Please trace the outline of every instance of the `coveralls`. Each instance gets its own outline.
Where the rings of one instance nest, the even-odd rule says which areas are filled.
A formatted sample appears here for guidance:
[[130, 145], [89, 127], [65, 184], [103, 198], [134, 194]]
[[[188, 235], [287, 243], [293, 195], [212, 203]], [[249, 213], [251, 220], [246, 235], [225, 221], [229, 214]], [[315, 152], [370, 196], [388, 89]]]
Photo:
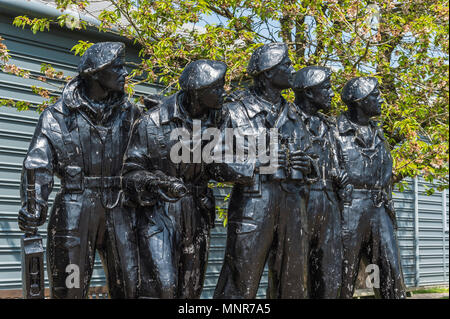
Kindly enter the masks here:
[[[210, 228], [214, 221], [215, 213], [215, 204], [208, 208], [201, 206], [200, 199], [206, 196], [211, 201], [215, 200], [207, 184], [209, 180], [203, 163], [176, 163], [170, 159], [171, 147], [180, 141], [170, 139], [171, 132], [176, 129], [185, 129], [192, 134], [193, 120], [181, 105], [181, 96], [179, 92], [161, 101], [160, 105], [147, 112], [134, 126], [131, 141], [124, 159], [124, 168], [123, 173], [126, 193], [130, 203], [135, 203], [137, 215], [140, 267], [139, 298], [199, 298], [202, 291], [206, 268], [210, 235]], [[150, 190], [142, 186], [142, 177], [158, 170], [168, 176], [180, 178], [189, 190], [187, 195], [174, 202], [168, 202]], [[210, 123], [207, 118], [200, 123], [206, 127]]]
[[[289, 174], [282, 180], [274, 179], [272, 175], [260, 173], [256, 165], [235, 163], [228, 165], [244, 178], [252, 177], [250, 185], [236, 183], [232, 191], [228, 212], [227, 241], [224, 262], [213, 298], [255, 298], [266, 261], [268, 261], [269, 273], [269, 289], [266, 294], [270, 298], [308, 298], [308, 231], [306, 209], [308, 198], [308, 187], [289, 179]], [[225, 104], [229, 117], [229, 126], [240, 131], [242, 135], [258, 135], [270, 128], [277, 128], [280, 140], [295, 140], [299, 143], [305, 135], [305, 127], [300, 121], [292, 106], [283, 99], [277, 108], [256, 95], [252, 90], [234, 94], [234, 101]]]
[[[86, 98], [82, 91], [79, 77], [76, 77], [65, 86], [61, 97], [55, 104], [48, 107], [41, 115], [24, 162], [24, 168], [22, 174], [22, 205], [26, 208], [27, 170], [34, 170], [36, 174], [35, 188], [37, 200], [46, 202], [54, 184], [54, 174], [61, 180], [61, 190], [57, 193], [48, 222], [47, 257], [48, 274], [52, 298], [86, 298], [94, 265], [95, 251], [98, 251], [103, 263], [110, 295], [113, 298], [135, 298], [137, 282], [137, 250], [134, 227], [134, 211], [121, 207], [120, 178], [123, 155], [129, 139], [132, 124], [140, 114], [140, 110], [128, 101], [124, 94], [117, 94], [101, 109]], [[79, 283], [66, 284], [66, 280], [70, 273], [65, 270], [70, 263], [79, 267]]]
[[318, 179], [311, 185], [307, 210], [310, 239], [309, 238], [310, 252], [309, 260], [310, 266], [310, 275], [311, 289], [310, 294], [311, 298], [325, 299], [334, 299], [339, 297], [341, 285], [342, 255], [341, 220], [336, 184], [332, 174], [337, 174], [338, 164], [336, 153], [335, 123], [323, 114], [309, 115], [297, 107], [298, 112], [310, 135], [311, 146], [307, 151], [313, 158], [320, 174]]
[[391, 197], [392, 169], [393, 163], [388, 146], [381, 128], [373, 121], [369, 122], [367, 135], [363, 134], [360, 128], [349, 120], [348, 114], [344, 113], [337, 118], [338, 138], [338, 157], [341, 164], [348, 174], [350, 189], [345, 195], [342, 214], [343, 256], [343, 281], [341, 298], [352, 298], [358, 273], [361, 258], [367, 263], [376, 265], [379, 270], [379, 279], [380, 287], [377, 291], [381, 297], [387, 299], [406, 298], [398, 246], [395, 233], [396, 225], [396, 220]]

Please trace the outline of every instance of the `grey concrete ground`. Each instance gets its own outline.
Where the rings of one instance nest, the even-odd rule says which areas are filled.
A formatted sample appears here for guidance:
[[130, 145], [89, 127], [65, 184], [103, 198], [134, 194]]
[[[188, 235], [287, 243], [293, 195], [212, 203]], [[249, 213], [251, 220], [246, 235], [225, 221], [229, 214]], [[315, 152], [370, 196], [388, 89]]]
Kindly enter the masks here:
[[428, 293], [424, 294], [414, 294], [410, 297], [407, 298], [409, 299], [441, 299], [444, 297], [450, 298], [449, 297], [449, 293]]

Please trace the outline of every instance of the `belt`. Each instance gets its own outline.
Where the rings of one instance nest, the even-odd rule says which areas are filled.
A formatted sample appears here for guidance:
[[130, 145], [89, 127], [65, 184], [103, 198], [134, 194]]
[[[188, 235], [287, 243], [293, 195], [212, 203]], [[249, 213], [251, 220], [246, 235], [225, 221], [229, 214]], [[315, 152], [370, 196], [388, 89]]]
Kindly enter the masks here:
[[320, 180], [312, 184], [310, 190], [313, 191], [323, 191], [325, 190], [330, 191], [334, 191], [334, 184], [332, 180], [328, 179], [324, 180]]
[[353, 193], [362, 194], [360, 195], [368, 194], [372, 194], [376, 192], [377, 193], [381, 192], [382, 190], [381, 188], [371, 189], [354, 188], [353, 189]]
[[106, 188], [121, 187], [121, 176], [116, 176], [100, 177], [96, 176], [92, 177], [90, 176], [87, 176], [83, 177], [83, 183], [85, 188], [102, 188], [100, 187]]
[[90, 189], [99, 188], [121, 188], [121, 176], [109, 176], [105, 177], [97, 176], [85, 176], [81, 178], [81, 183], [78, 182], [76, 186], [72, 183], [70, 183], [70, 186], [65, 183], [65, 181], [62, 182], [62, 188], [63, 188], [69, 191], [81, 191], [86, 188]]
[[195, 197], [201, 196], [206, 194], [207, 192], [208, 186], [206, 185], [198, 185], [186, 183], [185, 185], [188, 190], [189, 194], [190, 194]]
[[354, 188], [351, 197], [354, 199], [371, 199], [376, 207], [380, 207], [382, 204], [386, 202], [387, 198], [386, 194], [381, 188], [371, 189], [364, 189]]

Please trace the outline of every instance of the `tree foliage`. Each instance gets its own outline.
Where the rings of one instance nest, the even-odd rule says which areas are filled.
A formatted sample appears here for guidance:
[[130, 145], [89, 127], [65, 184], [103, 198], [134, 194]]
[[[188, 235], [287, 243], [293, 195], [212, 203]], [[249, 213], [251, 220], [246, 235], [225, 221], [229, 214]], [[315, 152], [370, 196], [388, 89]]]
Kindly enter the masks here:
[[[369, 1], [343, 0], [308, 0], [304, 1], [284, 0], [254, 0], [244, 1], [232, 0], [200, 1], [162, 0], [109, 0], [110, 6], [95, 16], [102, 22], [97, 27], [100, 31], [117, 33], [140, 45], [141, 63], [134, 65], [128, 79], [127, 90], [131, 94], [136, 83], [159, 81], [168, 88], [167, 92], [178, 87], [177, 79], [184, 66], [191, 61], [202, 58], [221, 60], [228, 64], [226, 88], [230, 90], [243, 86], [249, 79], [245, 68], [254, 49], [263, 43], [276, 41], [288, 43], [295, 70], [310, 65], [322, 65], [332, 67], [334, 71], [333, 82], [336, 93], [340, 91], [346, 81], [354, 76], [369, 75], [379, 78], [386, 103], [382, 113], [383, 127], [393, 152], [395, 181], [399, 182], [407, 176], [423, 175], [429, 182], [436, 178], [442, 187], [448, 187], [448, 110], [449, 100], [448, 69], [449, 30], [448, 23], [448, 0]], [[62, 15], [57, 20], [17, 17], [13, 23], [19, 27], [30, 27], [33, 32], [49, 30], [53, 24], [65, 25], [74, 28], [86, 28], [86, 22], [76, 24], [70, 16]], [[86, 15], [91, 15], [91, 0], [56, 0], [59, 9], [76, 8]], [[30, 74], [8, 63], [7, 49], [0, 38], [0, 59], [3, 71], [26, 77]], [[333, 115], [346, 108], [337, 93], [333, 102]], [[91, 43], [80, 41], [72, 50], [81, 55]], [[61, 76], [47, 66], [42, 69], [47, 78]], [[35, 87], [34, 91], [44, 97], [48, 92]], [[292, 98], [292, 92], [286, 92], [287, 98]]]

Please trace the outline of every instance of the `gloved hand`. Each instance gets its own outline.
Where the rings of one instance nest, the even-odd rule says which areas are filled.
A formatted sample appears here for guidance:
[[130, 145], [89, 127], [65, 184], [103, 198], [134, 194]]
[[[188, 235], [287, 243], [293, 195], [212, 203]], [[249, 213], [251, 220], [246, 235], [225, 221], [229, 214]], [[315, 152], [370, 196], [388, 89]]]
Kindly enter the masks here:
[[186, 186], [181, 179], [171, 176], [169, 176], [160, 171], [155, 171], [154, 174], [157, 180], [149, 180], [148, 186], [154, 189], [156, 188], [159, 195], [160, 195], [161, 199], [167, 202], [174, 202], [188, 194], [188, 190]]
[[287, 157], [286, 150], [284, 149], [278, 149], [278, 167], [286, 169], [287, 167]]
[[310, 174], [312, 170], [312, 166], [313, 166], [311, 158], [307, 156], [305, 152], [301, 150], [297, 150], [290, 153], [289, 164], [292, 169], [296, 169], [301, 171], [304, 175]]
[[20, 230], [25, 231], [23, 232], [31, 233], [35, 232], [36, 228], [37, 228], [45, 223], [47, 218], [48, 206], [46, 202], [42, 201], [36, 200], [36, 212], [28, 212], [27, 208], [23, 207], [19, 210], [18, 221], [19, 226]]
[[[287, 166], [287, 158], [286, 151], [283, 149], [278, 149], [278, 155], [277, 159], [278, 163], [277, 168], [286, 168]], [[260, 162], [258, 156], [257, 156], [255, 160], [255, 167], [260, 168], [258, 167], [268, 166], [272, 164], [271, 160], [269, 159], [267, 162], [263, 163]]]
[[346, 171], [344, 170], [339, 170], [339, 171], [331, 176], [333, 180], [339, 189], [344, 189], [347, 185], [349, 181], [348, 175]]

